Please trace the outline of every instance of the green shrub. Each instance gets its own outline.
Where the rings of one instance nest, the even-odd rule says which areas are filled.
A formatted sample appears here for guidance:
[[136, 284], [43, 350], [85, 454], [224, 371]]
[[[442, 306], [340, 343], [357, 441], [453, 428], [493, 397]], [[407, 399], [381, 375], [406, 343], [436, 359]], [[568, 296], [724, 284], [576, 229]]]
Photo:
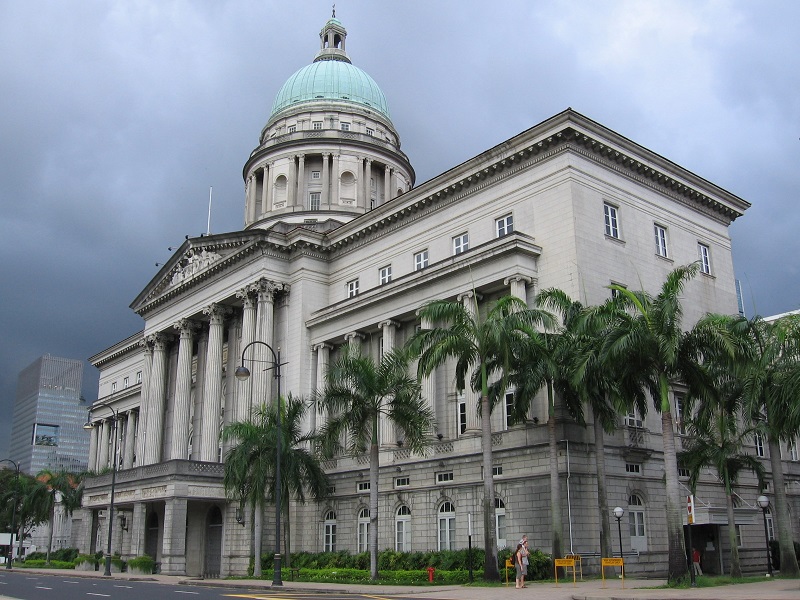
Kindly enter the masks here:
[[95, 566], [99, 563], [95, 555], [80, 554], [73, 560], [74, 566], [83, 563], [89, 563]]
[[30, 567], [60, 569], [74, 569], [75, 565], [73, 562], [51, 560], [49, 564], [47, 564], [46, 559], [35, 559], [26, 558], [25, 562], [20, 564], [25, 567]]
[[154, 559], [148, 555], [143, 555], [129, 560], [127, 564], [129, 571], [135, 569], [144, 573], [152, 573], [155, 565]]

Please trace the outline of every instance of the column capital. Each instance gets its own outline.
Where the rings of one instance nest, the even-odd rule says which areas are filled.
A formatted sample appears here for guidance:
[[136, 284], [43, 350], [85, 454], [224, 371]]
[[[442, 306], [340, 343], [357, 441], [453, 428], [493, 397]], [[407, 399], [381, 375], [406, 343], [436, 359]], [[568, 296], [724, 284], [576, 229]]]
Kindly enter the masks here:
[[509, 285], [513, 282], [523, 282], [527, 284], [532, 284], [534, 280], [532, 277], [516, 274], [518, 275], [513, 275], [508, 277], [503, 280], [504, 285]]
[[387, 327], [392, 327], [399, 328], [401, 324], [397, 321], [389, 319], [390, 320], [385, 320], [378, 323], [378, 328], [383, 329]]
[[232, 309], [230, 307], [215, 303], [202, 309], [202, 314], [209, 316], [212, 322], [222, 323], [226, 317], [232, 313]]
[[188, 319], [181, 319], [173, 324], [173, 328], [181, 332], [181, 334], [187, 333], [191, 335], [195, 331], [196, 331], [201, 327], [200, 323], [194, 320]]
[[152, 334], [148, 335], [145, 339], [148, 345], [155, 349], [159, 349], [163, 350], [165, 345], [174, 339], [174, 336], [171, 335], [164, 332], [159, 332]]
[[349, 342], [354, 340], [361, 341], [365, 339], [365, 335], [356, 331], [348, 333], [344, 335], [345, 340]]

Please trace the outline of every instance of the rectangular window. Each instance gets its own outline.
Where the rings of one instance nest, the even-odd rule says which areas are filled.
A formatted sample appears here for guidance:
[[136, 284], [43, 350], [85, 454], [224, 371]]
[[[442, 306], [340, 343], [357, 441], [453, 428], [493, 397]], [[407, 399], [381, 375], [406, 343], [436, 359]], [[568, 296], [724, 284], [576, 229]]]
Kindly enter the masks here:
[[629, 515], [629, 529], [631, 545], [631, 550], [647, 551], [647, 542], [645, 526], [645, 512], [638, 510], [630, 510]]
[[496, 235], [498, 238], [509, 234], [513, 232], [513, 215], [507, 215], [496, 220]]
[[347, 282], [347, 297], [350, 298], [357, 296], [359, 289], [359, 283], [358, 279]]
[[700, 243], [698, 245], [698, 250], [700, 265], [700, 271], [705, 274], [709, 275], [711, 274], [710, 257], [710, 247], [704, 244]]
[[513, 421], [514, 396], [513, 392], [507, 392], [505, 396], [505, 424], [506, 428], [512, 427]]
[[467, 411], [466, 402], [463, 396], [460, 396], [458, 402], [458, 428], [459, 434], [465, 434], [467, 427]]
[[321, 171], [312, 171], [311, 174], [311, 179], [314, 180], [320, 180], [321, 178]]
[[423, 269], [428, 266], [428, 251], [427, 249], [420, 252], [414, 254], [414, 271], [418, 271]]
[[454, 513], [444, 513], [440, 512], [439, 519], [438, 551], [455, 549], [455, 517]]
[[737, 547], [741, 548], [742, 546], [742, 536], [741, 525], [736, 524], [738, 525], [735, 525], [735, 534]]
[[503, 469], [502, 465], [496, 465], [498, 466], [493, 466], [492, 471], [493, 478], [494, 477], [503, 476]]
[[399, 477], [395, 479], [395, 488], [409, 487], [410, 483], [410, 477], [406, 476], [402, 477]]
[[656, 224], [654, 227], [655, 241], [656, 255], [666, 258], [668, 257], [667, 238], [667, 232], [665, 227]]
[[359, 520], [358, 525], [358, 533], [357, 546], [358, 544], [357, 553], [365, 552], [368, 550], [369, 528], [369, 520]]
[[137, 371], [136, 376], [136, 382], [137, 384], [141, 384], [142, 382], [142, 371]]
[[452, 471], [445, 472], [440, 472], [436, 474], [436, 480], [437, 484], [441, 484], [450, 482], [454, 481], [454, 475]]
[[33, 445], [40, 446], [46, 446], [57, 447], [59, 444], [59, 426], [46, 424], [35, 423], [33, 429]]
[[684, 408], [685, 400], [683, 396], [676, 394], [675, 397], [675, 404], [676, 428], [678, 433], [682, 435], [686, 435], [686, 418], [684, 414]]
[[768, 511], [766, 515], [766, 519], [767, 535], [769, 540], [774, 540], [775, 538], [774, 523], [773, 518], [771, 512]]
[[327, 495], [331, 496], [334, 495], [336, 490], [335, 486], [331, 485], [332, 486], [328, 486], [326, 490]]
[[296, 129], [296, 125], [289, 125], [287, 129], [288, 131], [288, 133], [295, 133], [297, 128]]
[[618, 211], [616, 207], [608, 203], [604, 203], [605, 231], [605, 235], [616, 239], [620, 239], [618, 215]]
[[326, 522], [324, 525], [324, 552], [336, 552], [336, 522]]
[[410, 516], [404, 516], [396, 518], [396, 541], [395, 550], [398, 552], [403, 552], [410, 551], [410, 541], [411, 527]]
[[761, 457], [765, 456], [763, 435], [760, 433], [754, 433], [754, 443], [756, 454], [756, 456]]
[[321, 194], [320, 192], [311, 192], [309, 196], [309, 206], [310, 210], [315, 211], [320, 210]]
[[640, 428], [644, 425], [641, 418], [636, 411], [627, 414], [625, 418], [625, 424], [629, 427], [638, 427]]
[[797, 439], [795, 438], [788, 443], [788, 448], [789, 460], [794, 461], [798, 461], [798, 450]]
[[690, 477], [690, 473], [689, 469], [681, 467], [679, 467], [678, 470], [678, 476], [681, 478], [688, 478]]
[[111, 387], [111, 392], [113, 393], [117, 391], [117, 382], [112, 382]]
[[626, 463], [625, 467], [626, 469], [626, 473], [631, 474], [641, 474], [641, 465], [636, 463]]
[[130, 378], [126, 376], [123, 380], [123, 388], [128, 388], [129, 386], [129, 380]]
[[316, 121], [312, 122], [312, 129], [315, 130], [322, 130], [323, 126], [323, 122], [321, 121]]
[[374, 130], [371, 128], [366, 128], [366, 134], [371, 137], [374, 136]]
[[469, 249], [469, 233], [464, 233], [459, 235], [452, 238], [453, 244], [453, 254], [458, 255], [465, 252]]
[[379, 270], [379, 280], [381, 285], [386, 284], [391, 282], [392, 278], [392, 265], [387, 266], [383, 267]]
[[341, 121], [340, 126], [341, 131], [350, 131], [350, 123], [346, 122], [342, 122]]
[[370, 489], [370, 482], [368, 481], [362, 481], [357, 483], [357, 490], [358, 492], [362, 492], [369, 491]]

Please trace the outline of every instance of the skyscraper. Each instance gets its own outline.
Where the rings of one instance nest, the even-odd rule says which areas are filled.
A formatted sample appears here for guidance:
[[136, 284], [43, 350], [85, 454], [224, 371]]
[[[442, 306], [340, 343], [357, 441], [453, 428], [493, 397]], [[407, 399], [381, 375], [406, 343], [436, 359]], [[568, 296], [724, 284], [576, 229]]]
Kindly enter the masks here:
[[86, 418], [86, 404], [81, 395], [83, 363], [78, 360], [56, 357], [46, 354], [21, 371], [19, 375], [14, 409], [10, 450], [11, 459], [18, 463], [22, 471], [35, 474], [44, 469], [82, 471], [86, 469], [89, 445], [89, 436], [82, 426]]

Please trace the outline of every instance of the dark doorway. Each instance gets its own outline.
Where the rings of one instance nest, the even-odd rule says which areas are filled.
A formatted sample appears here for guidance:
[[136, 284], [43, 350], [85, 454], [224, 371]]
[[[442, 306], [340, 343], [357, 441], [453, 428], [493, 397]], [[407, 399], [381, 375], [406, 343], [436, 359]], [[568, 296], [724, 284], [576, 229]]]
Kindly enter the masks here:
[[159, 534], [159, 521], [158, 514], [152, 512], [147, 518], [147, 525], [145, 541], [145, 553], [153, 558], [154, 561], [158, 562]]
[[206, 521], [206, 535], [205, 552], [204, 577], [209, 578], [216, 578], [220, 577], [222, 550], [222, 530], [223, 520], [221, 511], [218, 506], [212, 506], [208, 513]]

